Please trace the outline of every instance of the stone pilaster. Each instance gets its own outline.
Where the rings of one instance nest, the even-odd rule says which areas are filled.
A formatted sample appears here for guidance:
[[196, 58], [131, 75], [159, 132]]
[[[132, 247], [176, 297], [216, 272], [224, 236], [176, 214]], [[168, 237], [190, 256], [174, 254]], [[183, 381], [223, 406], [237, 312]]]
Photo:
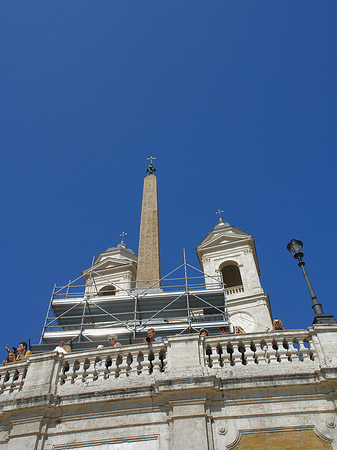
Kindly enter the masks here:
[[143, 288], [154, 287], [160, 287], [160, 283], [154, 283], [155, 280], [159, 280], [161, 276], [160, 265], [159, 221], [158, 208], [157, 180], [155, 174], [149, 174], [144, 180], [141, 218], [138, 257], [137, 280], [137, 287]]

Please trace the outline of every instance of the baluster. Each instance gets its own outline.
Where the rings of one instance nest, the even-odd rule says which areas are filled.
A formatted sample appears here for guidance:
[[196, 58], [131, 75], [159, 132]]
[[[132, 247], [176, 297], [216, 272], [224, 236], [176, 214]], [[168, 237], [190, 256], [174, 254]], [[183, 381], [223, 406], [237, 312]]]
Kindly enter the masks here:
[[280, 363], [289, 362], [289, 347], [288, 343], [286, 339], [282, 339], [284, 340], [278, 345], [278, 359]]
[[79, 366], [79, 362], [77, 361], [65, 361], [63, 365], [62, 372], [59, 376], [59, 380], [63, 379], [65, 385], [69, 385], [75, 382], [74, 380], [77, 376], [76, 372]]
[[131, 352], [129, 353], [128, 354], [126, 359], [127, 367], [127, 375], [130, 376], [134, 375], [135, 374], [137, 369], [133, 363], [134, 363], [135, 359]]
[[80, 381], [79, 372], [80, 367], [80, 363], [77, 359], [72, 365], [70, 375], [70, 381], [71, 383], [75, 383], [78, 381]]
[[273, 340], [268, 339], [266, 342], [266, 355], [265, 353], [266, 358], [270, 364], [276, 364], [278, 363], [278, 359], [277, 346], [276, 342], [273, 338]]
[[238, 346], [239, 345], [238, 343], [234, 343], [232, 347], [233, 348], [233, 352], [231, 356], [231, 365], [235, 365], [242, 364], [242, 353], [239, 351]]
[[19, 386], [19, 377], [20, 373], [18, 369], [15, 369], [13, 373], [11, 386], [10, 391], [11, 393], [15, 391], [17, 386], [18, 384]]
[[94, 380], [94, 378], [96, 374], [94, 359], [90, 360], [88, 359], [85, 361], [87, 361], [86, 374], [86, 379], [85, 381], [89, 382]]
[[82, 382], [86, 381], [86, 377], [87, 373], [86, 374], [86, 369], [88, 366], [87, 359], [83, 360], [82, 360], [76, 373], [77, 377], [76, 381], [74, 378], [74, 382]]
[[101, 380], [105, 378], [106, 372], [108, 372], [106, 365], [108, 363], [103, 359], [104, 360], [96, 358], [95, 365], [95, 376], [96, 380]]
[[226, 355], [226, 359], [224, 360], [228, 360], [230, 365], [233, 366], [234, 366], [235, 362], [234, 363], [233, 355], [234, 351], [233, 346], [231, 342], [228, 342], [224, 350], [224, 354]]
[[213, 368], [212, 361], [212, 349], [210, 345], [208, 343], [205, 348], [205, 352], [204, 356], [205, 360], [205, 365], [211, 368], [212, 366]]
[[[270, 343], [269, 342], [269, 346], [266, 342], [266, 344], [263, 348], [264, 352], [264, 356], [265, 360], [269, 365], [271, 361], [271, 357], [273, 356], [273, 350]], [[271, 348], [271, 352], [270, 350]]]
[[256, 364], [260, 364], [267, 363], [268, 365], [269, 360], [267, 357], [267, 346], [265, 342], [266, 341], [262, 341], [260, 345], [257, 346], [254, 355], [254, 361]]
[[314, 347], [312, 347], [311, 343], [308, 338], [307, 338], [302, 341], [308, 345], [307, 352], [308, 350], [308, 355], [310, 359], [310, 360], [314, 361], [315, 359], [314, 354], [314, 350], [313, 352]]
[[144, 354], [140, 351], [137, 356], [137, 374], [140, 375], [143, 373], [144, 363]]
[[108, 368], [107, 366], [108, 371], [107, 378], [117, 378], [119, 375], [120, 370], [119, 367], [120, 360], [120, 356], [119, 354], [115, 354], [110, 358], [109, 356], [108, 362], [109, 360], [111, 364], [108, 363]]
[[63, 371], [61, 371], [58, 376], [58, 383], [61, 385], [65, 384], [65, 381], [67, 377]]
[[4, 389], [4, 385], [6, 381], [6, 378], [7, 372], [4, 372], [1, 377], [0, 382], [0, 394], [3, 393]]
[[224, 351], [220, 343], [217, 344], [212, 346], [213, 363], [213, 367], [217, 369], [218, 368], [222, 368], [223, 366], [223, 353]]
[[275, 356], [277, 364], [278, 363], [280, 363], [280, 345], [282, 345], [278, 343], [275, 338], [274, 338], [272, 342], [272, 347], [275, 352]]
[[160, 371], [160, 366], [161, 362], [159, 358], [159, 350], [155, 350], [153, 355], [152, 366], [153, 366], [152, 371], [153, 374], [158, 374]]
[[163, 348], [160, 350], [159, 357], [161, 364], [160, 368], [161, 372], [165, 372], [166, 368], [167, 361], [166, 358], [166, 350], [167, 349]]
[[246, 353], [247, 349], [243, 342], [241, 340], [238, 344], [238, 351], [240, 352], [241, 356], [241, 362], [244, 366], [245, 365], [247, 364], [246, 357]]
[[126, 369], [127, 365], [125, 362], [123, 365], [123, 355], [119, 353], [118, 353], [115, 358], [114, 363], [115, 361], [115, 376], [116, 378], [123, 374], [124, 373], [126, 373]]
[[16, 380], [14, 380], [13, 385], [13, 392], [15, 391], [19, 391], [22, 389], [24, 382], [24, 377], [25, 379], [27, 369], [25, 368], [18, 372]]
[[127, 376], [128, 374], [128, 366], [127, 355], [120, 354], [120, 359], [117, 361], [120, 361], [118, 365], [119, 367], [119, 376]]
[[298, 340], [299, 350], [299, 358], [302, 362], [310, 359], [309, 353], [309, 349], [305, 347], [303, 340], [301, 339], [302, 340]]
[[225, 367], [231, 365], [232, 360], [231, 357], [233, 350], [231, 344], [230, 344], [227, 343], [222, 346], [223, 352], [222, 357], [222, 361], [223, 367]]
[[20, 379], [19, 390], [22, 390], [24, 383], [27, 373], [28, 369], [26, 366], [22, 372], [22, 375], [20, 375]]
[[12, 387], [13, 381], [15, 374], [16, 371], [13, 371], [13, 369], [11, 370], [9, 370], [6, 372], [5, 381], [3, 385], [3, 394], [9, 395], [12, 391]]
[[294, 363], [299, 361], [299, 349], [293, 344], [297, 344], [298, 346], [298, 342], [297, 339], [293, 339], [293, 340], [288, 342], [289, 348], [288, 352], [289, 356], [289, 360]]
[[98, 378], [101, 379], [108, 379], [109, 377], [109, 368], [106, 366], [105, 365], [104, 360], [103, 363], [104, 366], [102, 370], [102, 376]]
[[65, 384], [67, 379], [68, 379], [69, 369], [69, 362], [62, 362], [62, 363], [59, 374], [58, 375], [58, 384], [63, 385]]
[[[224, 343], [223, 345], [220, 345], [220, 348], [222, 349], [218, 350], [223, 352], [219, 354], [219, 357], [220, 365], [222, 368], [227, 366], [230, 365], [231, 361], [231, 353], [228, 353], [227, 348], [228, 350], [228, 344]], [[233, 348], [230, 348], [230, 352], [232, 349]]]
[[255, 355], [256, 347], [254, 343], [252, 342], [248, 343], [250, 344], [245, 345], [245, 362], [246, 366], [247, 364], [251, 365], [251, 364], [255, 363]]
[[148, 373], [151, 374], [152, 374], [153, 370], [153, 366], [152, 362], [154, 359], [154, 354], [152, 350], [150, 350], [148, 354]]
[[206, 364], [211, 368], [218, 368], [220, 367], [219, 356], [217, 352], [217, 350], [215, 346], [207, 345], [206, 350]]

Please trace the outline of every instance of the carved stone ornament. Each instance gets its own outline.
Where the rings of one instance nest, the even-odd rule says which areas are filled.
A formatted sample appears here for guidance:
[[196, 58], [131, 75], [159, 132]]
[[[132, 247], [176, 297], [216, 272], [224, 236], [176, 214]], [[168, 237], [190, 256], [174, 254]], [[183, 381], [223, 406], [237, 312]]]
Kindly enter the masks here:
[[223, 435], [225, 435], [228, 431], [229, 430], [225, 427], [219, 427], [218, 432], [218, 434]]
[[336, 423], [332, 420], [331, 419], [327, 419], [326, 421], [326, 425], [327, 427], [332, 429], [336, 427]]

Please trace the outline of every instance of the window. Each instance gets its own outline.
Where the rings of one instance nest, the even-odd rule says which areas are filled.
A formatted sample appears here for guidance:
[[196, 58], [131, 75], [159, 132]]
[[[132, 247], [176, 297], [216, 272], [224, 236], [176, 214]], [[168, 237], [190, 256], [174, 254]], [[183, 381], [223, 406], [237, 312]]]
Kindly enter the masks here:
[[240, 270], [237, 264], [233, 262], [227, 262], [220, 266], [220, 270], [222, 274], [223, 280], [226, 289], [227, 288], [237, 286], [242, 286], [242, 280], [240, 272]]
[[101, 296], [106, 296], [115, 295], [116, 293], [116, 288], [112, 285], [107, 285], [109, 286], [105, 286], [99, 290], [98, 295]]

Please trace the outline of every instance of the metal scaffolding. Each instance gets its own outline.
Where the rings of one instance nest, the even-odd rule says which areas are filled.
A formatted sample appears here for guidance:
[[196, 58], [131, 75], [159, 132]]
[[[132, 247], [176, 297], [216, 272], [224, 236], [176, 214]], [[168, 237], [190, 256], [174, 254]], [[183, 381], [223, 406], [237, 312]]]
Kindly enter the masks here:
[[[220, 272], [218, 277], [213, 277], [187, 263], [184, 251], [182, 264], [170, 272], [159, 280], [152, 280], [150, 286], [146, 288], [138, 288], [135, 280], [130, 290], [114, 283], [117, 292], [108, 292], [104, 295], [97, 289], [96, 280], [111, 282], [108, 276], [99, 273], [94, 270], [94, 258], [90, 271], [89, 277], [84, 283], [80, 283], [82, 275], [63, 286], [54, 285], [39, 344], [53, 344], [61, 340], [69, 342], [82, 342], [84, 347], [86, 342], [98, 343], [110, 334], [117, 334], [120, 340], [131, 343], [144, 336], [148, 327], [154, 327], [157, 333], [163, 336], [195, 332], [206, 326], [212, 334], [212, 328], [218, 332], [219, 326], [225, 326], [230, 327], [223, 282]], [[192, 269], [194, 277], [188, 274]]]

